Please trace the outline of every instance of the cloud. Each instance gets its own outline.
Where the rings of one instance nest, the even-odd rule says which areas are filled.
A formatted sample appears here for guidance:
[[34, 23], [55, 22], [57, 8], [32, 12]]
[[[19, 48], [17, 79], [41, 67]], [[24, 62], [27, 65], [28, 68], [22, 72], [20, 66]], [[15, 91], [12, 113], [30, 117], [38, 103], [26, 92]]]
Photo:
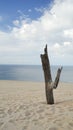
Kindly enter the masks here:
[[43, 8], [35, 8], [35, 11], [38, 12], [42, 13], [47, 9], [45, 8], [41, 7]]
[[72, 44], [69, 42], [64, 42], [64, 46], [70, 46]]
[[13, 23], [15, 26], [19, 26], [19, 20], [14, 20]]
[[[51, 58], [51, 64], [72, 64], [73, 66], [73, 61], [69, 59], [73, 59], [73, 19], [73, 13], [72, 15], [73, 9], [73, 0], [69, 0], [63, 1], [59, 0], [55, 0], [55, 4], [52, 7], [50, 11], [49, 8], [47, 8], [43, 11], [42, 16], [35, 20], [30, 19], [30, 18], [25, 16], [20, 10], [18, 12], [20, 13], [20, 17], [18, 20], [14, 20], [13, 23], [14, 25], [9, 33], [0, 32], [3, 35], [0, 35], [0, 43], [1, 51], [0, 55], [2, 55], [6, 63], [8, 62], [8, 63], [10, 62], [22, 64], [39, 64], [41, 63], [40, 58], [40, 53], [44, 52], [43, 51], [43, 48], [47, 42], [48, 45], [49, 55]], [[40, 9], [37, 10], [37, 7], [36, 10], [38, 11], [40, 11]], [[7, 60], [5, 60], [4, 56], [5, 56]], [[5, 50], [6, 48], [6, 52]], [[6, 56], [7, 54], [7, 58]], [[4, 62], [3, 60], [2, 62]]]
[[28, 12], [32, 12], [32, 9], [28, 9]]
[[73, 40], [73, 28], [71, 29], [64, 30], [64, 33], [65, 37], [72, 38]]

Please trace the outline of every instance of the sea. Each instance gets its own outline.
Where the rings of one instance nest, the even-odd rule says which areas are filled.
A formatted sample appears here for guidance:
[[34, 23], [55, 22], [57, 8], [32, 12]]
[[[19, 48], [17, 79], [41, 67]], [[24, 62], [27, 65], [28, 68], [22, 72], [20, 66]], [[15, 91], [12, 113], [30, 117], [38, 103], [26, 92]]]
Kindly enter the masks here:
[[[44, 82], [44, 77], [43, 70], [41, 65], [0, 65], [0, 80], [13, 80], [24, 81], [39, 82]], [[63, 66], [63, 69], [61, 73], [60, 81], [62, 82], [73, 83], [73, 66]], [[57, 69], [61, 66], [51, 66], [51, 72], [53, 81], [54, 81], [57, 71]]]

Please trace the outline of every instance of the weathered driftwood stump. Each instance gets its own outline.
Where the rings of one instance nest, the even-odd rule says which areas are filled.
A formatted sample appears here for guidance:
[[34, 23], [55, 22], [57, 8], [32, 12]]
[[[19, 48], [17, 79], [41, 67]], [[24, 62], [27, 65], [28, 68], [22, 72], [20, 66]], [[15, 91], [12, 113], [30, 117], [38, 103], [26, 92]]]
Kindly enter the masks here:
[[56, 89], [58, 85], [60, 77], [61, 71], [62, 71], [62, 67], [57, 70], [57, 74], [54, 82], [52, 80], [50, 66], [50, 64], [47, 51], [47, 44], [44, 50], [44, 54], [41, 54], [41, 58], [43, 70], [44, 72], [45, 84], [45, 88], [46, 96], [47, 104], [54, 104], [53, 90], [54, 89]]

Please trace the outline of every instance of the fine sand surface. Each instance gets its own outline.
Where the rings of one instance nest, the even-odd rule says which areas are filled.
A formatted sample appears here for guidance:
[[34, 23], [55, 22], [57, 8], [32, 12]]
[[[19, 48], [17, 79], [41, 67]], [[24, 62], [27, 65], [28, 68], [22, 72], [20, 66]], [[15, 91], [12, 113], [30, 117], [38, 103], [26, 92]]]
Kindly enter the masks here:
[[54, 94], [55, 104], [53, 105], [48, 105], [46, 104], [45, 93], [45, 87], [44, 83], [29, 82], [17, 81], [0, 81], [0, 130], [73, 130], [73, 84], [64, 83], [60, 83], [57, 89], [55, 91], [54, 89]]

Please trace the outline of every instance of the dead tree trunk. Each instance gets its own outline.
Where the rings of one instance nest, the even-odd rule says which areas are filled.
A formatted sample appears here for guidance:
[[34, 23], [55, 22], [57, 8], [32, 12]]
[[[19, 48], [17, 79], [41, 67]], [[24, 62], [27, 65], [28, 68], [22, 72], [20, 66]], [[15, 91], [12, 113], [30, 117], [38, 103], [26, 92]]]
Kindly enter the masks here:
[[58, 85], [59, 81], [62, 68], [62, 67], [58, 69], [57, 74], [57, 75], [54, 82], [52, 80], [50, 66], [50, 64], [47, 51], [47, 44], [44, 50], [44, 54], [41, 54], [41, 58], [43, 70], [44, 72], [45, 84], [45, 88], [46, 96], [47, 104], [54, 104], [53, 90], [54, 89], [56, 89]]

